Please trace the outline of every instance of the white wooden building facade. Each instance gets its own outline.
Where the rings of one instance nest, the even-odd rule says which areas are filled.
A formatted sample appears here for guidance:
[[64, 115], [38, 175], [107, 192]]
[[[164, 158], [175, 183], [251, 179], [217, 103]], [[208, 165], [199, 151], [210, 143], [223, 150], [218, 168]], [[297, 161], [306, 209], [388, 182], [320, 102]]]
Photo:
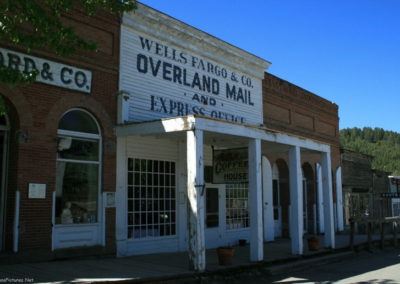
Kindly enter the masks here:
[[[121, 28], [120, 73], [120, 90], [118, 98], [117, 155], [117, 189], [116, 194], [117, 222], [116, 242], [118, 256], [162, 252], [188, 251], [192, 267], [200, 272], [206, 268], [205, 249], [237, 243], [239, 239], [246, 239], [249, 243], [251, 261], [263, 261], [263, 242], [275, 239], [277, 226], [274, 216], [273, 187], [274, 165], [267, 157], [271, 155], [285, 155], [289, 162], [290, 208], [289, 225], [293, 254], [302, 254], [304, 228], [303, 209], [303, 177], [301, 165], [302, 157], [308, 155], [320, 156], [318, 167], [318, 221], [325, 234], [325, 246], [335, 248], [330, 145], [307, 139], [268, 130], [263, 125], [262, 78], [270, 63], [264, 60], [146, 6], [140, 5], [136, 13], [124, 15]], [[244, 178], [246, 182], [216, 182], [215, 151], [236, 150], [248, 155], [234, 168], [246, 166], [245, 171], [228, 174], [224, 178]], [[233, 164], [226, 163], [220, 170], [228, 170]]]

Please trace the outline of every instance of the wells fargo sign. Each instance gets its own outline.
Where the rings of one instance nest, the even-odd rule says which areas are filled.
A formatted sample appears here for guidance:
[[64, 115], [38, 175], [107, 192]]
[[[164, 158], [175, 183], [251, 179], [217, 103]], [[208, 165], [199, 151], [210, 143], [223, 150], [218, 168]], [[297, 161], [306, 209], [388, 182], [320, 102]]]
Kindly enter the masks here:
[[121, 66], [121, 89], [128, 90], [131, 95], [132, 100], [126, 102], [129, 115], [124, 119], [133, 122], [147, 121], [161, 118], [194, 115], [198, 115], [240, 123], [259, 125], [262, 121], [262, 98], [261, 79], [253, 76], [247, 69], [245, 62], [241, 65], [241, 70], [236, 66], [230, 66], [213, 58], [207, 57], [208, 52], [207, 48], [201, 45], [197, 47], [183, 47], [179, 45], [179, 39], [174, 40], [176, 44], [134, 32], [130, 28], [122, 33]]

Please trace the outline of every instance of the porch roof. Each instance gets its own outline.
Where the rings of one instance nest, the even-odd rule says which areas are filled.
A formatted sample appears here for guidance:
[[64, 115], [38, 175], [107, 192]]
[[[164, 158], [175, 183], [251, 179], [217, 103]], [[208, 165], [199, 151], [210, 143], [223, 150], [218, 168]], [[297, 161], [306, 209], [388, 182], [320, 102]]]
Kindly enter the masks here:
[[263, 143], [267, 142], [269, 146], [276, 148], [278, 144], [283, 147], [294, 146], [298, 146], [304, 150], [309, 150], [313, 152], [330, 152], [330, 145], [302, 137], [295, 136], [280, 132], [274, 131], [263, 126], [264, 125], [257, 126], [238, 123], [196, 115], [189, 115], [180, 117], [166, 118], [158, 120], [142, 122], [128, 123], [116, 126], [115, 132], [118, 137], [135, 136], [159, 135], [166, 134], [175, 134], [196, 129], [208, 133], [208, 140], [215, 141], [224, 136], [234, 136], [237, 140], [242, 142], [249, 139], [260, 139]]

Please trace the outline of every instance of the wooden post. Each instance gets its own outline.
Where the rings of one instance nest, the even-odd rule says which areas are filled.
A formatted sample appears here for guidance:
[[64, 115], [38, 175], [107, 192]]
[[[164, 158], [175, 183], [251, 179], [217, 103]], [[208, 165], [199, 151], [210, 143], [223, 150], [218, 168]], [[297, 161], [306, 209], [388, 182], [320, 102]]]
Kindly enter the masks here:
[[367, 234], [368, 238], [367, 245], [367, 250], [372, 250], [372, 226], [373, 222], [372, 220], [368, 220], [366, 221], [367, 225]]
[[349, 220], [350, 224], [350, 237], [349, 246], [352, 251], [354, 248], [354, 239], [355, 227], [355, 223], [354, 218], [350, 218]]
[[384, 220], [380, 222], [381, 226], [380, 231], [381, 229], [381, 239], [380, 246], [382, 250], [384, 247], [384, 243], [385, 239], [384, 241], [385, 232], [384, 234], [385, 228], [385, 222]]
[[250, 221], [250, 261], [263, 261], [263, 242], [262, 197], [262, 193], [261, 158], [261, 139], [250, 139], [248, 149], [249, 177], [249, 181]]
[[[400, 219], [399, 215], [394, 217], [388, 217], [384, 218], [384, 222], [387, 223], [391, 222], [393, 225], [392, 224], [393, 234], [393, 243], [394, 247], [397, 247], [398, 245], [398, 223]], [[382, 234], [384, 234], [383, 232]]]

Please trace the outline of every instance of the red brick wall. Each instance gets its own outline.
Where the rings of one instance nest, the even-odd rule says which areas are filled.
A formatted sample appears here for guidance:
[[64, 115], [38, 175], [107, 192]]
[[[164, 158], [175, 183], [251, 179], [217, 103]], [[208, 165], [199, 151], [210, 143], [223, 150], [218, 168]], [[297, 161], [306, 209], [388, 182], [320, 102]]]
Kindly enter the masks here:
[[[118, 88], [119, 50], [119, 40], [120, 22], [119, 17], [103, 13], [95, 17], [89, 17], [79, 12], [75, 12], [65, 16], [65, 22], [74, 27], [78, 33], [99, 43], [97, 52], [80, 52], [68, 58], [62, 58], [44, 50], [33, 52], [33, 56], [92, 71], [92, 92], [88, 94], [38, 83], [11, 88], [0, 84], [0, 94], [4, 96], [11, 106], [10, 114], [11, 124], [9, 170], [7, 202], [6, 246], [9, 250], [12, 246], [14, 206], [16, 189], [21, 192], [19, 250], [39, 249], [50, 250], [51, 246], [52, 195], [55, 190], [56, 168], [56, 142], [58, 122], [65, 112], [71, 108], [84, 108], [94, 115], [100, 125], [103, 141], [102, 157], [103, 161], [101, 187], [103, 191], [115, 191], [115, 156], [116, 140], [113, 132], [113, 128], [116, 122], [116, 95]], [[46, 199], [28, 199], [28, 183], [41, 183], [46, 184]], [[115, 244], [115, 222], [106, 222], [107, 246], [113, 248]], [[3, 42], [0, 46], [12, 50], [27, 53], [23, 50]], [[107, 211], [106, 219], [115, 220], [115, 210], [111, 209]], [[18, 133], [27, 134], [27, 139], [18, 139]]]
[[[265, 73], [263, 84], [264, 125], [271, 129], [303, 137], [331, 145], [332, 172], [340, 165], [339, 123], [338, 112], [338, 106], [312, 93], [286, 81], [268, 73]], [[307, 158], [307, 162], [318, 162], [319, 158], [317, 154], [315, 157], [311, 156]]]

